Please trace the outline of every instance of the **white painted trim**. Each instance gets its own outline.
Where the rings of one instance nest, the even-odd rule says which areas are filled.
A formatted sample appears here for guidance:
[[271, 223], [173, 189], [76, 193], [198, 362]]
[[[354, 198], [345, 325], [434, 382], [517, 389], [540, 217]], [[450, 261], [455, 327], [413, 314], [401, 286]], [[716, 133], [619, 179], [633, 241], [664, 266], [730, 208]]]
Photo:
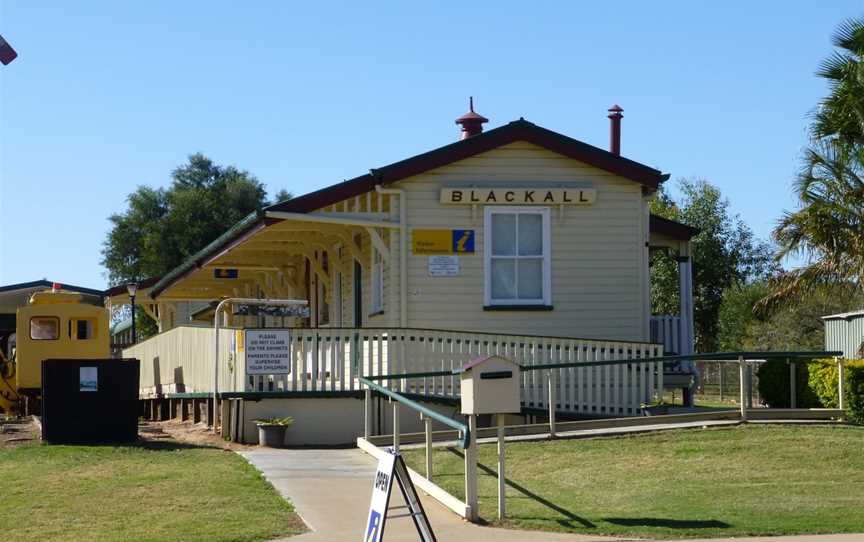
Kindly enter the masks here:
[[[331, 275], [332, 279], [331, 301], [331, 315], [330, 320], [335, 327], [342, 327], [343, 321], [343, 282], [346, 270], [344, 268], [341, 260], [343, 256], [341, 244], [333, 247], [333, 262], [338, 262], [338, 265], [334, 265]], [[328, 259], [328, 264], [332, 261]]]
[[678, 262], [679, 282], [679, 312], [681, 319], [681, 338], [682, 350], [681, 354], [687, 354], [695, 352], [695, 335], [693, 309], [692, 257], [689, 241], [680, 242], [679, 251], [679, 256], [685, 256], [689, 259], [685, 262]]
[[334, 217], [331, 213], [302, 213], [271, 211], [266, 211], [265, 216], [269, 218], [292, 221], [299, 221], [356, 226], [390, 228], [397, 229], [401, 229], [400, 223], [385, 221], [365, 220], [353, 218]]
[[[379, 184], [374, 187], [381, 194], [393, 196], [398, 196], [398, 212], [400, 228], [399, 233], [399, 289], [400, 323], [401, 327], [408, 327], [408, 305], [407, 297], [408, 288], [407, 255], [408, 251], [407, 236], [407, 201], [403, 189], [385, 189]], [[393, 213], [393, 197], [389, 199], [391, 214]], [[392, 287], [392, 278], [396, 278], [391, 276], [391, 289]]]
[[[370, 275], [370, 314], [377, 314], [385, 310], [384, 281], [384, 267], [386, 260], [380, 252], [373, 246], [370, 251], [371, 256]], [[376, 263], [376, 257], [381, 254], [381, 263]], [[380, 302], [376, 302], [376, 297], [380, 298]]]
[[390, 251], [387, 247], [380, 235], [374, 228], [368, 227], [366, 229], [370, 237], [370, 239], [375, 249], [381, 254], [384, 261], [389, 261], [390, 257]]
[[642, 334], [643, 332], [642, 340], [646, 341], [650, 340], [650, 329], [652, 312], [651, 307], [650, 250], [650, 207], [647, 198], [641, 199], [642, 211], [642, 219], [640, 222], [640, 250], [638, 251], [637, 268], [640, 269], [640, 284], [642, 304]]
[[[551, 306], [552, 292], [551, 270], [552, 254], [551, 231], [551, 212], [549, 207], [525, 206], [511, 206], [507, 205], [493, 206], [485, 205], [484, 210], [484, 252], [483, 256], [484, 268], [484, 302], [485, 306], [504, 305], [536, 305], [540, 303]], [[542, 216], [543, 256], [543, 283], [542, 287], [543, 295], [542, 300], [532, 299], [491, 300], [491, 253], [492, 247], [491, 224], [491, 215], [496, 214], [538, 214]]]
[[[470, 507], [464, 502], [460, 500], [412, 469], [408, 468], [409, 475], [414, 485], [455, 513], [461, 517], [467, 519], [470, 514]], [[377, 460], [386, 452], [361, 437], [357, 439], [357, 447], [362, 451], [370, 455]]]

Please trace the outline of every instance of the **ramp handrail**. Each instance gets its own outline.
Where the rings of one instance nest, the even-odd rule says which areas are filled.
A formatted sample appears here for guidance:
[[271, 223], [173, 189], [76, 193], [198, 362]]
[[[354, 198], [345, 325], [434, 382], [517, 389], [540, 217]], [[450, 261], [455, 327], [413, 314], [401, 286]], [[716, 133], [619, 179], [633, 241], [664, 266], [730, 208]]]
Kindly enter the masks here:
[[[447, 417], [373, 381], [387, 381], [454, 376], [463, 372], [462, 367], [449, 370], [373, 375], [358, 378], [359, 382], [367, 387], [365, 394], [365, 421], [364, 438], [357, 438], [358, 446], [374, 456], [378, 451], [377, 445], [370, 442], [371, 415], [370, 410], [372, 392], [375, 391], [397, 402], [393, 407], [393, 449], [398, 451], [400, 438], [399, 409], [401, 403], [421, 413], [425, 423], [426, 476], [417, 475], [435, 498], [470, 521], [475, 521], [478, 516], [477, 471], [477, 416], [469, 416], [467, 425]], [[560, 377], [561, 369], [604, 366], [641, 365], [683, 360], [704, 360], [737, 364], [739, 371], [740, 413], [721, 411], [710, 415], [727, 419], [740, 416], [741, 422], [747, 422], [753, 392], [749, 392], [753, 364], [773, 359], [785, 359], [794, 373], [794, 361], [808, 362], [818, 358], [833, 357], [838, 368], [839, 394], [839, 409], [822, 412], [842, 420], [844, 404], [843, 391], [843, 352], [833, 351], [748, 352], [742, 351], [701, 354], [647, 357], [630, 359], [538, 364], [520, 364], [521, 372], [546, 370], [548, 401], [548, 436], [553, 439], [557, 436], [556, 406], [558, 402], [556, 379]], [[465, 451], [465, 501], [462, 502], [432, 483], [432, 419], [456, 429], [461, 436], [457, 444]], [[499, 416], [497, 429], [498, 447], [498, 516], [503, 519], [505, 512], [505, 477], [504, 470], [505, 426]], [[634, 368], [641, 375], [651, 375], [658, 371], [662, 386], [662, 365]], [[566, 426], [572, 428], [572, 422], [566, 422]]]
[[[642, 358], [632, 358], [620, 360], [609, 360], [526, 365], [520, 365], [521, 371], [533, 371], [564, 368], [571, 368], [624, 365], [673, 361], [695, 361], [704, 360], [718, 362], [736, 363], [743, 359], [749, 361], [764, 361], [770, 359], [792, 359], [808, 361], [813, 361], [820, 358], [843, 357], [843, 351], [801, 351], [779, 352], [743, 352], [728, 352], [682, 355], [663, 356]], [[459, 368], [448, 371], [439, 371], [377, 375], [369, 375], [364, 379], [375, 380], [395, 380], [441, 376], [451, 376], [460, 374], [463, 370]]]
[[[439, 413], [417, 402], [407, 398], [398, 393], [381, 386], [364, 377], [360, 377], [359, 381], [368, 387], [372, 390], [384, 395], [421, 413], [425, 416], [459, 431], [462, 435], [458, 442], [459, 447], [464, 449], [469, 445], [471, 437], [470, 430], [468, 425], [458, 422]], [[393, 429], [398, 432], [398, 427]]]

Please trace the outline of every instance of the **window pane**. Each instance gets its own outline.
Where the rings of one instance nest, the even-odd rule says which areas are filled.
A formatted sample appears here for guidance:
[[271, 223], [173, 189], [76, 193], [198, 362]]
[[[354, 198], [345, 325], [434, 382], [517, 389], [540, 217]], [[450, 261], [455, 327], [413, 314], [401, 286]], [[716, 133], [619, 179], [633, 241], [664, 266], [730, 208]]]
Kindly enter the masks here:
[[513, 259], [507, 259], [493, 258], [491, 261], [491, 295], [492, 299], [516, 299], [516, 294], [515, 265], [516, 261]]
[[56, 340], [59, 336], [59, 319], [55, 317], [33, 317], [30, 321], [30, 338], [36, 340]]
[[519, 255], [529, 255], [534, 256], [543, 254], [543, 225], [542, 214], [518, 214], [518, 241]]
[[515, 255], [516, 241], [516, 214], [503, 214], [493, 213], [491, 217], [492, 227], [492, 255]]
[[94, 338], [93, 328], [94, 329], [92, 320], [83, 320], [75, 320], [75, 338], [79, 340], [86, 340]]
[[542, 259], [531, 259], [522, 259], [518, 260], [518, 299], [543, 299], [542, 268]]

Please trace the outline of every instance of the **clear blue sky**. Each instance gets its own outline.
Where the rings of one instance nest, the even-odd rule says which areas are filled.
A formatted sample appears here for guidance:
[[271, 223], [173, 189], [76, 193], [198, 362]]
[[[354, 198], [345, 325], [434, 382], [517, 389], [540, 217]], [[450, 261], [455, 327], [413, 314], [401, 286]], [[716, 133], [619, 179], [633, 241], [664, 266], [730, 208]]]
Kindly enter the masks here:
[[831, 49], [829, 37], [841, 19], [862, 13], [862, 2], [593, 2], [476, 2], [428, 3], [220, 2], [37, 2], [0, 0], [0, 33], [19, 51], [19, 59], [0, 69], [0, 284], [47, 278], [92, 287], [107, 285], [100, 253], [110, 214], [125, 209], [125, 198], [137, 185], [167, 185], [170, 171], [197, 150], [219, 162], [251, 170], [273, 192], [282, 187], [301, 194], [458, 139], [454, 119], [466, 111], [467, 97], [474, 94], [478, 110], [496, 126], [521, 117], [603, 148], [608, 142], [607, 108], [617, 102], [624, 107], [622, 154], [677, 176], [701, 176], [717, 184], [759, 236], [766, 237], [781, 211], [795, 205], [789, 190], [806, 137], [806, 118], [826, 89], [812, 73]]

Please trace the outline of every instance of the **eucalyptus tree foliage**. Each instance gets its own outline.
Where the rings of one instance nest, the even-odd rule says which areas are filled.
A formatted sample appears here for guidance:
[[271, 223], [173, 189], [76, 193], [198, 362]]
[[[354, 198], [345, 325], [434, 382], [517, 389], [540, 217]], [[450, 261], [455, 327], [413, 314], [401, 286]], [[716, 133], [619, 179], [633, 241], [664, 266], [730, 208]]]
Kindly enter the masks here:
[[[778, 249], [776, 255], [778, 262], [792, 255], [804, 260], [804, 264], [780, 275], [772, 282], [770, 294], [759, 302], [760, 311], [766, 313], [788, 304], [800, 303], [817, 288], [828, 285], [851, 286], [856, 292], [861, 293], [864, 271], [864, 147], [864, 18], [846, 20], [838, 28], [833, 38], [836, 49], [822, 64], [816, 74], [829, 82], [829, 95], [821, 102], [811, 121], [812, 141], [805, 152], [801, 171], [792, 187], [800, 203], [798, 210], [785, 212], [776, 225], [773, 235]], [[849, 309], [858, 308], [850, 299]]]
[[[141, 186], [128, 196], [126, 209], [109, 217], [111, 228], [104, 240], [102, 265], [107, 269], [110, 283], [117, 284], [165, 274], [212, 241], [241, 219], [269, 204], [264, 186], [254, 175], [233, 166], [220, 166], [201, 154], [192, 154], [186, 163], [173, 170], [168, 188], [156, 188]], [[281, 199], [289, 199], [291, 194], [283, 190], [275, 195]]]
[[816, 288], [798, 303], [779, 306], [768, 314], [754, 314], [753, 305], [769, 292], [769, 285], [765, 280], [733, 287], [726, 291], [720, 310], [719, 321], [718, 344], [720, 351], [771, 351], [822, 350], [825, 345], [823, 316], [847, 311], [849, 303], [861, 303], [862, 296], [847, 284], [826, 285]]
[[[677, 185], [683, 197], [676, 203], [665, 189], [659, 191], [652, 203], [652, 213], [687, 224], [698, 229], [699, 233], [691, 240], [691, 250], [693, 281], [695, 339], [697, 352], [717, 351], [720, 308], [726, 291], [731, 287], [765, 279], [775, 272], [771, 246], [756, 238], [749, 226], [738, 216], [731, 213], [728, 200], [724, 198], [717, 187], [704, 180], [680, 179]], [[680, 301], [678, 271], [674, 252], [654, 251], [651, 261], [651, 283], [652, 313], [657, 314], [678, 314]]]

